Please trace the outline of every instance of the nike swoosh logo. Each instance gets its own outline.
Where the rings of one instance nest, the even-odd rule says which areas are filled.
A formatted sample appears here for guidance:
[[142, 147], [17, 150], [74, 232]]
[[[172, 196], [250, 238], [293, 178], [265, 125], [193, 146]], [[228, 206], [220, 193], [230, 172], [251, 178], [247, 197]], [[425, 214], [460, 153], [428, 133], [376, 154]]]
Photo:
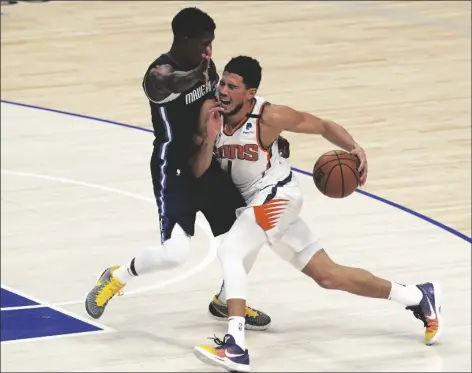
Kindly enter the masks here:
[[244, 356], [244, 354], [232, 354], [228, 352], [225, 349], [225, 353], [226, 357], [232, 358]]
[[434, 309], [430, 301], [428, 296], [427, 299], [429, 306], [431, 310], [431, 315], [427, 316], [426, 316], [429, 320], [433, 320], [436, 319], [436, 314]]

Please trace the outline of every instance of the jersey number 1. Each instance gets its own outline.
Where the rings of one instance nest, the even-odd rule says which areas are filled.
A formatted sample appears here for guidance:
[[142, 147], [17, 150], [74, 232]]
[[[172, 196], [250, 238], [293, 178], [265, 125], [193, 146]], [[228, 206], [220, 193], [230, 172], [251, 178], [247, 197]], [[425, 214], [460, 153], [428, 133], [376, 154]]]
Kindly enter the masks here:
[[227, 172], [231, 177], [232, 167], [232, 161], [228, 161]]

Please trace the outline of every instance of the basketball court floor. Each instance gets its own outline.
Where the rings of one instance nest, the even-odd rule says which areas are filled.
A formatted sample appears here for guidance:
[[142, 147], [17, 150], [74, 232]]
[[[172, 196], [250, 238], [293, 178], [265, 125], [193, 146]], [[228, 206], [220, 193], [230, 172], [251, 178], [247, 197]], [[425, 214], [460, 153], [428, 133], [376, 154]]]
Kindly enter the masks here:
[[470, 2], [115, 2], [56, 2], [2, 6], [1, 203], [1, 371], [154, 371], [167, 372], [220, 371], [204, 365], [191, 354], [194, 346], [226, 332], [226, 325], [207, 317], [207, 305], [220, 285], [221, 274], [206, 221], [200, 216], [191, 256], [182, 268], [141, 277], [128, 285], [124, 296], [113, 299], [99, 322], [88, 319], [83, 306], [85, 295], [105, 266], [126, 262], [138, 252], [159, 242], [157, 212], [151, 186], [148, 161], [153, 146], [148, 107], [139, 83], [147, 64], [170, 44], [170, 19], [179, 9], [191, 5], [207, 10], [217, 21], [217, 39], [214, 46], [215, 60], [220, 70], [229, 57], [244, 53], [259, 58], [264, 70], [260, 94], [275, 103], [284, 103], [343, 123], [366, 149], [371, 166], [368, 181], [364, 189], [340, 201], [319, 194], [309, 173], [317, 157], [334, 146], [319, 138], [288, 134], [292, 150], [291, 160], [306, 197], [302, 215], [322, 236], [326, 250], [341, 264], [365, 268], [378, 276], [408, 284], [434, 280], [441, 283], [444, 294], [445, 333], [440, 344], [430, 347], [423, 345], [423, 324], [398, 304], [323, 290], [265, 248], [250, 275], [250, 304], [271, 314], [273, 326], [265, 332], [246, 332], [254, 371], [471, 371], [471, 210]]

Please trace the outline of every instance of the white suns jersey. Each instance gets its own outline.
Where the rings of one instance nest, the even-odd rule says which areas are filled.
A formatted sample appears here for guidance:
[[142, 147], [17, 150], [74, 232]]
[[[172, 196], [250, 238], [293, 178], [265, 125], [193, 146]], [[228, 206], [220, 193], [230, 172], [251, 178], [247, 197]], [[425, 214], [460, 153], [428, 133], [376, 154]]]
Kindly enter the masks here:
[[233, 130], [224, 127], [224, 123], [215, 144], [217, 157], [223, 169], [230, 174], [234, 183], [238, 188], [246, 201], [247, 202], [259, 191], [287, 178], [291, 171], [290, 167], [284, 158], [280, 155], [277, 141], [275, 141], [266, 149], [261, 144], [259, 135], [260, 131], [259, 124], [260, 118], [265, 107], [268, 103], [262, 98], [256, 96], [247, 115], [241, 121]]

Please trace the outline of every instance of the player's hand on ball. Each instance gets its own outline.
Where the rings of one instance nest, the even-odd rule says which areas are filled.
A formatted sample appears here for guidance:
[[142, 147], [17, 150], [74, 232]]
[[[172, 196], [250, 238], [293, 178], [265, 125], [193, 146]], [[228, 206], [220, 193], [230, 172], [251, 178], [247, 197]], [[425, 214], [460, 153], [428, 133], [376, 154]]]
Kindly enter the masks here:
[[368, 170], [368, 166], [366, 154], [363, 148], [356, 144], [356, 148], [351, 151], [351, 154], [355, 155], [358, 159], [359, 161], [359, 165], [358, 170], [360, 174], [360, 186], [363, 186], [366, 182]]

